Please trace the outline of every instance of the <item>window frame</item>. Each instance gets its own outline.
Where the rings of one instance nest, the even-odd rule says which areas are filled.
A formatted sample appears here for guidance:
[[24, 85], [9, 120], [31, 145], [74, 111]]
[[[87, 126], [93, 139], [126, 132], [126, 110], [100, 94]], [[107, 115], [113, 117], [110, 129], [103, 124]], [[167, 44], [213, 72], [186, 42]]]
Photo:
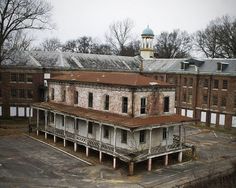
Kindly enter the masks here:
[[122, 100], [122, 113], [128, 113], [128, 97], [124, 97], [123, 95]]
[[219, 89], [219, 80], [215, 79], [213, 81], [213, 89]]
[[94, 93], [90, 92], [88, 94], [88, 106], [89, 108], [93, 108], [93, 94]]
[[18, 76], [18, 82], [21, 82], [22, 83], [26, 81], [26, 75], [23, 73], [19, 73]]
[[127, 139], [128, 141], [127, 137], [128, 139], [127, 134], [127, 130], [123, 130], [122, 128], [121, 133], [121, 143], [126, 144], [127, 144]]
[[74, 92], [74, 104], [78, 104], [79, 100], [78, 101], [79, 93], [76, 89]]
[[145, 97], [141, 97], [140, 102], [140, 114], [146, 114], [147, 112], [146, 107], [147, 109], [147, 98]]
[[104, 110], [108, 110], [107, 111], [109, 110], [110, 100], [110, 96], [109, 95], [105, 95], [104, 102]]
[[[164, 104], [163, 108], [163, 112], [170, 112], [170, 97], [169, 96], [165, 96], [163, 99], [163, 106]], [[168, 104], [169, 105], [166, 104], [167, 102]], [[167, 101], [167, 99], [168, 99], [168, 100]]]
[[92, 136], [93, 132], [93, 122], [88, 122], [88, 134], [91, 134]]
[[139, 133], [140, 133], [139, 136], [139, 143], [142, 144], [146, 143], [146, 130], [140, 130]]
[[110, 135], [109, 126], [104, 125], [103, 128], [103, 138], [108, 139], [109, 139]]
[[167, 138], [167, 128], [165, 126], [162, 130], [162, 140], [166, 140]]
[[228, 88], [228, 80], [223, 80], [222, 83], [222, 88], [223, 90], [227, 90]]
[[[16, 73], [12, 73], [11, 72], [10, 77], [11, 82], [17, 82], [18, 78], [18, 74]], [[13, 80], [13, 78], [14, 78], [14, 79]]]

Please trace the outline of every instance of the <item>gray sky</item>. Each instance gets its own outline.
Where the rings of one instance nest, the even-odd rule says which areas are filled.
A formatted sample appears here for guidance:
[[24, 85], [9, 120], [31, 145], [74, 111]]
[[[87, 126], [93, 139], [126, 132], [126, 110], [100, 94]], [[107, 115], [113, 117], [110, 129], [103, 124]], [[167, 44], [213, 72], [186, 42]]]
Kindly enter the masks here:
[[170, 31], [177, 28], [188, 31], [190, 33], [203, 28], [209, 23], [209, 21], [217, 17], [227, 14], [231, 16], [236, 16], [236, 0], [48, 0], [53, 7], [52, 16], [52, 20], [56, 25], [56, 29], [51, 31], [45, 31], [35, 34], [35, 36], [40, 42], [46, 38], [57, 37], [63, 42], [70, 39], [75, 39], [85, 35], [100, 39], [101, 41], [105, 40], [104, 35], [108, 28], [110, 23], [114, 21], [121, 20], [128, 18], [132, 19], [134, 21], [135, 25], [133, 32], [135, 36], [139, 36], [144, 28], [149, 25], [156, 35], [163, 31]]

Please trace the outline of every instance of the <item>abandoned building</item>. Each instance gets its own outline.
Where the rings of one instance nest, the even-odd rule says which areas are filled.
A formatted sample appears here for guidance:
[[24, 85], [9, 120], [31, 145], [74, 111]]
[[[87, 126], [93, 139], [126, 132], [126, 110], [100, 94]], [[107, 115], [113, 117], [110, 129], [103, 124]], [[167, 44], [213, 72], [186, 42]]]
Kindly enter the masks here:
[[57, 75], [64, 72], [88, 70], [93, 71], [130, 72], [141, 73], [160, 81], [164, 81], [176, 85], [175, 107], [176, 113], [199, 120], [200, 122], [209, 126], [217, 126], [229, 128], [236, 127], [236, 59], [159, 59], [153, 58], [153, 45], [154, 33], [148, 26], [142, 33], [142, 42], [140, 50], [140, 56], [132, 57], [125, 57], [110, 55], [83, 54], [77, 53], [53, 52], [34, 51], [30, 52], [20, 52], [16, 54], [9, 60], [3, 62], [0, 69], [0, 117], [25, 117], [29, 116], [29, 107], [31, 103], [42, 101], [46, 98], [45, 92], [47, 87], [45, 79], [50, 78], [51, 75]]
[[[137, 73], [120, 73], [98, 72], [85, 72], [69, 73], [53, 77], [47, 80], [48, 84], [49, 100], [46, 102], [32, 104], [32, 110], [36, 112], [37, 134], [44, 132], [46, 140], [49, 134], [54, 136], [54, 143], [59, 138], [63, 139], [65, 147], [68, 142], [73, 142], [75, 152], [78, 147], [82, 146], [86, 147], [86, 156], [89, 156], [89, 150], [95, 150], [99, 152], [99, 159], [101, 163], [104, 152], [113, 157], [113, 168], [116, 168], [116, 160], [117, 158], [129, 164], [129, 174], [132, 175], [134, 170], [134, 164], [143, 161], [148, 161], [148, 170], [152, 170], [152, 159], [157, 157], [164, 156], [165, 160], [164, 164], [168, 166], [168, 156], [174, 154], [178, 154], [178, 162], [182, 161], [183, 151], [192, 149], [185, 143], [183, 127], [194, 119], [175, 114], [174, 108], [175, 94], [175, 89], [173, 85], [143, 76]], [[174, 128], [178, 130], [174, 132]]]

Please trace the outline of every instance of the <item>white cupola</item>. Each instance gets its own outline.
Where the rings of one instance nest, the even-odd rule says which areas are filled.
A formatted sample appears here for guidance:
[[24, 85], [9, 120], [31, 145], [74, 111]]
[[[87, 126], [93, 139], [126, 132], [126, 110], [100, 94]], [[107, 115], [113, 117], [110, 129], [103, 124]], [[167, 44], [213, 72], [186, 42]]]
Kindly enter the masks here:
[[148, 25], [147, 28], [143, 30], [142, 35], [141, 33], [142, 40], [141, 44], [140, 53], [141, 57], [145, 59], [149, 58], [153, 58], [154, 56], [154, 51], [153, 44], [154, 34], [153, 32], [149, 27]]

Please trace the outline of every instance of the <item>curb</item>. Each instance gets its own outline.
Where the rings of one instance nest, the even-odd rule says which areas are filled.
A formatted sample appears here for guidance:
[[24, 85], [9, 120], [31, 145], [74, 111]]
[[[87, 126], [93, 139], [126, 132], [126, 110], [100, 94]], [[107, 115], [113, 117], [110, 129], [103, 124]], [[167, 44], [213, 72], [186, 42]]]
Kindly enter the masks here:
[[49, 144], [45, 142], [43, 142], [43, 141], [33, 137], [26, 134], [23, 134], [26, 136], [34, 140], [44, 144], [53, 148], [54, 149], [59, 151], [65, 154], [69, 155], [69, 156], [74, 158], [91, 166], [92, 166], [92, 163], [89, 162], [84, 160], [69, 153], [63, 150]]

